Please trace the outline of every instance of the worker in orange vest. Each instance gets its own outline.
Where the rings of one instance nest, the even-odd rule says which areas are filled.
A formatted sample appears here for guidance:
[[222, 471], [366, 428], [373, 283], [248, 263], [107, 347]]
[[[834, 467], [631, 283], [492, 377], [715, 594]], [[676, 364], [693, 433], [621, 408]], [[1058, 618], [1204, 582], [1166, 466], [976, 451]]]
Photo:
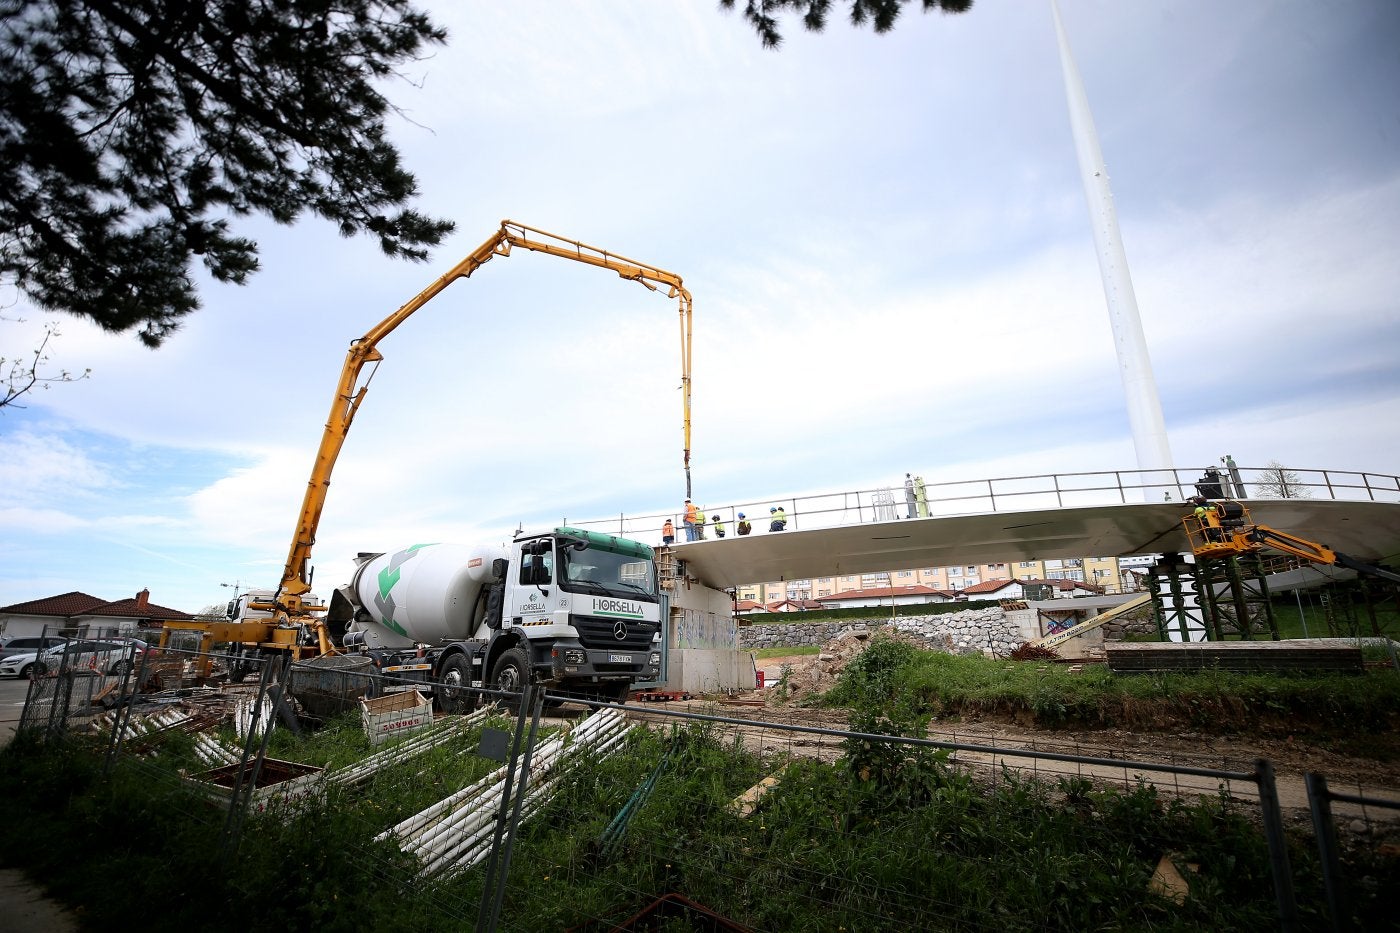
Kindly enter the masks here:
[[687, 541], [693, 541], [697, 540], [698, 534], [697, 528], [698, 516], [698, 510], [688, 497], [685, 502], [683, 521], [685, 528]]
[[663, 545], [670, 545], [674, 543], [675, 537], [675, 529], [672, 521], [669, 517], [664, 523], [662, 528], [663, 540]]

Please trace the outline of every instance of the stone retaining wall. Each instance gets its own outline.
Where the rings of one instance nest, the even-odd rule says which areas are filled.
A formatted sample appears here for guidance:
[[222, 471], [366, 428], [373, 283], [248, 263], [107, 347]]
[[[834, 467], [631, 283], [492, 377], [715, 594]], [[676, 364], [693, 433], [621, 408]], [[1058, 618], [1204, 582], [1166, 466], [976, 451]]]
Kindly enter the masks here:
[[851, 632], [870, 632], [891, 628], [924, 642], [929, 648], [954, 653], [992, 653], [1005, 657], [1025, 639], [998, 606], [935, 615], [899, 617], [892, 622], [888, 616], [803, 623], [773, 623], [739, 627], [740, 648], [745, 650], [778, 647], [822, 646], [841, 635]]

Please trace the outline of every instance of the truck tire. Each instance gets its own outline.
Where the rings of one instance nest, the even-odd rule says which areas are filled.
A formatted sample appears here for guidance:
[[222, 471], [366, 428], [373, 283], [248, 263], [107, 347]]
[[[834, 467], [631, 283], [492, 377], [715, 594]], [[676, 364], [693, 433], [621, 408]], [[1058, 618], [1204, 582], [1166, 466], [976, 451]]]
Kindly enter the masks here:
[[[528, 681], [530, 669], [528, 655], [523, 648], [516, 646], [503, 652], [493, 666], [490, 682], [493, 688], [499, 691], [515, 693], [519, 694]], [[520, 709], [520, 696], [499, 700], [513, 713]]]
[[246, 657], [241, 645], [229, 650], [226, 661], [228, 672], [228, 682], [234, 684], [241, 684], [246, 680], [251, 668], [251, 663]]
[[459, 653], [454, 653], [445, 660], [438, 674], [438, 681], [434, 686], [433, 694], [438, 710], [446, 714], [462, 714], [471, 712], [476, 707], [476, 695], [469, 689], [471, 680], [470, 667], [466, 657]]

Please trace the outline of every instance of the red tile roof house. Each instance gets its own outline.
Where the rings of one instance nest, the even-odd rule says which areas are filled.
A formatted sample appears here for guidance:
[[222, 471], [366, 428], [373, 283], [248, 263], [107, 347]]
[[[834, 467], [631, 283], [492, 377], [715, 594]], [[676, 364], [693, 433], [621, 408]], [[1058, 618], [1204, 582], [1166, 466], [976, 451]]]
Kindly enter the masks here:
[[892, 600], [899, 604], [915, 604], [948, 602], [954, 600], [956, 594], [950, 591], [938, 589], [920, 584], [892, 587], [879, 587], [846, 591], [830, 596], [822, 597], [819, 601], [823, 608], [868, 607], [889, 606]]
[[134, 634], [137, 629], [158, 627], [163, 620], [188, 620], [195, 617], [182, 611], [154, 604], [149, 601], [149, 590], [144, 589], [132, 598], [109, 602], [82, 592], [72, 592], [16, 604], [0, 608], [0, 634], [7, 636], [30, 636], [44, 633], [77, 636], [106, 636]]
[[989, 580], [966, 588], [961, 592], [970, 599], [1025, 599], [1025, 586], [1035, 586], [1044, 585], [1053, 589], [1052, 598], [1071, 597], [1077, 595], [1096, 595], [1102, 593], [1102, 587], [1077, 581], [1058, 579], [1024, 579], [1022, 580]]

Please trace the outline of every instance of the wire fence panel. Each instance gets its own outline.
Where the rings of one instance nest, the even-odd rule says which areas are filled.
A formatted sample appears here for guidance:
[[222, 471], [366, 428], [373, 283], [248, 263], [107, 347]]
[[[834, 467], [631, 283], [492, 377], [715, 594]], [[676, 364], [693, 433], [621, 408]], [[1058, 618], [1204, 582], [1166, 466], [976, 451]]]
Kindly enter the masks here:
[[[33, 682], [22, 728], [56, 729], [116, 758], [111, 778], [167, 789], [187, 822], [200, 829], [258, 915], [247, 920], [313, 925], [318, 907], [258, 887], [269, 873], [235, 868], [270, 861], [335, 875], [343, 905], [367, 925], [487, 930], [834, 930], [1329, 929], [1335, 917], [1380, 917], [1391, 823], [1341, 789], [1325, 795], [1336, 819], [1373, 821], [1373, 888], [1319, 857], [1300, 804], [1281, 792], [1294, 824], [1279, 819], [1279, 791], [1265, 762], [1236, 760], [1203, 747], [1198, 754], [1159, 760], [1145, 739], [1140, 760], [1126, 760], [1095, 747], [1052, 740], [1012, 746], [977, 728], [931, 734], [873, 715], [712, 703], [618, 706], [464, 688], [451, 714], [418, 715], [433, 692], [420, 681], [338, 671], [333, 675], [347, 695], [340, 711], [312, 716], [282, 684], [297, 678], [279, 659], [244, 658], [242, 683], [228, 683], [231, 664], [184, 652], [154, 650], [122, 681], [57, 674]], [[1355, 867], [1360, 856], [1342, 850], [1334, 864]], [[1329, 900], [1338, 889], [1350, 906], [1340, 915]]]
[[[1359, 786], [1352, 788], [1339, 784], [1335, 786], [1324, 775], [1309, 773], [1306, 777], [1309, 805], [1331, 929], [1337, 931], [1369, 930], [1396, 926], [1393, 884], [1387, 883], [1387, 876], [1393, 879], [1400, 849], [1391, 831], [1400, 813], [1400, 796], [1377, 797]], [[1343, 869], [1343, 857], [1349, 867]]]

